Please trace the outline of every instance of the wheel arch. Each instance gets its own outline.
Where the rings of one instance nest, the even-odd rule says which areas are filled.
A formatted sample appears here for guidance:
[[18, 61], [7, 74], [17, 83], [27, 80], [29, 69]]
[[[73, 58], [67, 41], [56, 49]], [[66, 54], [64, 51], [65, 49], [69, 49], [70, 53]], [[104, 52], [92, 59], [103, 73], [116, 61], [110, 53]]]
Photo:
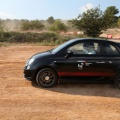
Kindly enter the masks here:
[[46, 66], [42, 66], [37, 69], [35, 73], [35, 79], [39, 71], [45, 68], [47, 68], [51, 69], [56, 73], [57, 77], [58, 80], [58, 74], [56, 69], [50, 66], [44, 65]]
[[120, 65], [118, 65], [115, 70], [115, 74], [116, 73], [113, 77], [114, 80], [120, 73]]
[[118, 79], [119, 75], [120, 77], [120, 72], [118, 72], [114, 78], [114, 86], [119, 89], [120, 89], [120, 81]]

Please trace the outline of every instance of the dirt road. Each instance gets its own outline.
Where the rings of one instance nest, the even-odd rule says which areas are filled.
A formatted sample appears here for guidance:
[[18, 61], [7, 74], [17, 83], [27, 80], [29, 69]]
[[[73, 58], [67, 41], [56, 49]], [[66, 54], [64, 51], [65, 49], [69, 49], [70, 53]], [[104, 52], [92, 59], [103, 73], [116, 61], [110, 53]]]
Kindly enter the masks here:
[[60, 85], [55, 86], [57, 87], [46, 89], [40, 88], [35, 84], [37, 83], [31, 83], [30, 81], [26, 81], [23, 77], [23, 68], [27, 59], [32, 55], [35, 53], [46, 50], [51, 48], [52, 47], [26, 45], [22, 45], [18, 46], [19, 45], [16, 46], [0, 47], [0, 120], [120, 120], [120, 90], [115, 89], [112, 85], [105, 85], [93, 84], [85, 85], [81, 84], [75, 85], [70, 84]]

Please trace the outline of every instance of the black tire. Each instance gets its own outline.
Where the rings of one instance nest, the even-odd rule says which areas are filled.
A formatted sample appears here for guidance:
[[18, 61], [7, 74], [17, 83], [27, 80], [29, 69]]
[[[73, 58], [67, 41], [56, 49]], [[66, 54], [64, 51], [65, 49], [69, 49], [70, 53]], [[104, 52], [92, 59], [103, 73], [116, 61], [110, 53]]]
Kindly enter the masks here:
[[36, 80], [39, 86], [46, 88], [52, 87], [53, 86], [57, 84], [58, 80], [57, 75], [52, 69], [48, 68], [43, 68], [43, 69], [39, 71], [36, 77]]
[[120, 89], [120, 74], [119, 74], [115, 77], [114, 84], [116, 88]]

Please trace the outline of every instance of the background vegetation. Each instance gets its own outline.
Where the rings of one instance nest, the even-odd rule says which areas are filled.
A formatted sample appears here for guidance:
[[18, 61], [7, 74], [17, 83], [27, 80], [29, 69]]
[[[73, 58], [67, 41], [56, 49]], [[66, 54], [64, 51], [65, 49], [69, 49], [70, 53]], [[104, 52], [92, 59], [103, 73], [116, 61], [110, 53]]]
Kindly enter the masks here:
[[[60, 44], [70, 39], [77, 37], [99, 37], [99, 35], [100, 35], [109, 28], [120, 28], [120, 16], [118, 16], [116, 15], [120, 12], [119, 11], [115, 6], [110, 6], [104, 11], [101, 10], [100, 7], [97, 7], [90, 9], [83, 13], [78, 15], [78, 17], [72, 20], [65, 20], [55, 19], [53, 18], [55, 17], [51, 16], [46, 20], [15, 20], [17, 19], [13, 20], [8, 19], [4, 20], [0, 19], [0, 42], [17, 43], [21, 43], [25, 42], [30, 43], [37, 43], [45, 45], [55, 45]], [[68, 32], [68, 33], [72, 31], [73, 31], [73, 33], [76, 33], [78, 31], [83, 34], [78, 35], [76, 34], [65, 34]], [[59, 34], [61, 33], [66, 33], [64, 34]]]
[[92, 37], [98, 37], [101, 33], [102, 35], [102, 31], [112, 27], [119, 27], [117, 23], [117, 22], [119, 18], [120, 17], [118, 17], [115, 15], [119, 13], [119, 11], [115, 6], [111, 6], [109, 7], [104, 11], [100, 10], [100, 7], [97, 7], [93, 9], [88, 10], [82, 14], [80, 14], [77, 18], [70, 21], [73, 25], [74, 27], [75, 25], [78, 29], [83, 31], [85, 35]]
[[0, 42], [1, 46], [3, 42], [4, 45], [5, 42], [12, 43], [36, 43], [40, 45], [57, 45], [67, 41], [76, 37], [77, 36], [71, 35], [72, 36], [67, 36], [59, 34], [46, 32], [39, 33], [29, 32], [22, 33], [20, 32], [0, 32]]

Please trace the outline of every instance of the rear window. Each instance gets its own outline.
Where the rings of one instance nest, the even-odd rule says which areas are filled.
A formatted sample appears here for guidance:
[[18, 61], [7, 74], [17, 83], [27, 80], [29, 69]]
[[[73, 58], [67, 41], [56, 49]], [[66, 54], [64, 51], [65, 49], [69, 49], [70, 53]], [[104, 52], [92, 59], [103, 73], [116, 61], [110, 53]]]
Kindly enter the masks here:
[[120, 43], [117, 43], [119, 46], [120, 48]]
[[[117, 50], [116, 46], [115, 46], [111, 44], [105, 44], [106, 49], [105, 54], [108, 55], [119, 55], [119, 51]], [[120, 42], [119, 45], [120, 47]]]

